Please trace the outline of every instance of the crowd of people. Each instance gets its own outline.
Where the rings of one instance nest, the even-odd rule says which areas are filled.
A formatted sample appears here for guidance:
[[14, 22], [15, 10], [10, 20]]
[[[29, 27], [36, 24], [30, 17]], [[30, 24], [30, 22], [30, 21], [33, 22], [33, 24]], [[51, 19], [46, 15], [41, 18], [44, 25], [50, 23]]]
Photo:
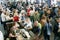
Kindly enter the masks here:
[[[53, 31], [54, 35], [54, 40], [60, 40], [60, 7], [59, 6], [55, 7], [56, 6], [52, 7], [53, 6], [49, 7], [47, 4], [45, 6], [42, 2], [42, 5], [40, 5], [36, 3], [30, 4], [27, 2], [28, 3], [20, 2], [12, 2], [14, 3], [7, 2], [9, 3], [2, 5], [1, 3], [0, 8], [1, 22], [1, 24], [3, 24], [4, 29], [6, 32], [5, 33], [7, 34], [4, 34], [4, 40], [6, 40], [6, 38], [9, 38], [11, 40], [23, 40], [23, 36], [25, 38], [27, 38], [27, 40], [33, 40], [31, 39], [36, 40], [50, 40], [50, 37]], [[20, 35], [20, 36], [16, 34], [19, 33]], [[32, 35], [33, 33], [34, 35], [35, 36]]]

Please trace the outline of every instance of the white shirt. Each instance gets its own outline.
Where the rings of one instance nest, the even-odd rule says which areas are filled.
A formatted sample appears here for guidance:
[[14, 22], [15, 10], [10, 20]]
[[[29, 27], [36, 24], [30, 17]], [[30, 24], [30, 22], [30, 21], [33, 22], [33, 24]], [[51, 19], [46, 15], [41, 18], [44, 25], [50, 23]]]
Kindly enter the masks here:
[[26, 22], [24, 24], [26, 23], [27, 25], [23, 28], [27, 29], [32, 28], [32, 22], [28, 22], [30, 23]]
[[9, 16], [6, 16], [6, 21], [11, 19], [10, 18]]
[[1, 18], [2, 22], [6, 21], [5, 18], [6, 20], [6, 16], [3, 12], [1, 15]]
[[3, 34], [0, 30], [0, 40], [4, 40]]

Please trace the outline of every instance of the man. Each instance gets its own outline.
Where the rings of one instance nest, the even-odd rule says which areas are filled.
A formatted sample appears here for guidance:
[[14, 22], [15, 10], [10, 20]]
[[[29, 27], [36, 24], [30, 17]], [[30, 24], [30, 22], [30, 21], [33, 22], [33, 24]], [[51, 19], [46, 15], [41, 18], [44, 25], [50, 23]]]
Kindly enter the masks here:
[[52, 26], [49, 20], [50, 19], [46, 19], [46, 21], [44, 23], [43, 34], [44, 32], [44, 40], [50, 40], [50, 36], [52, 31]]
[[36, 11], [33, 16], [34, 17], [34, 21], [37, 21], [35, 20], [39, 21], [40, 17], [40, 15], [38, 11]]
[[38, 23], [38, 21], [36, 21], [35, 20], [34, 25], [32, 29], [32, 31], [35, 35], [34, 40], [39, 40], [40, 30]]
[[56, 17], [55, 21], [54, 30], [53, 29], [54, 35], [54, 40], [60, 40], [60, 17]]
[[5, 23], [6, 19], [4, 18], [6, 18], [5, 11], [3, 11], [1, 15], [1, 22], [3, 25], [5, 30]]
[[37, 35], [40, 33], [40, 29], [38, 23], [38, 21], [36, 21], [35, 20], [34, 25], [32, 29], [32, 32]]

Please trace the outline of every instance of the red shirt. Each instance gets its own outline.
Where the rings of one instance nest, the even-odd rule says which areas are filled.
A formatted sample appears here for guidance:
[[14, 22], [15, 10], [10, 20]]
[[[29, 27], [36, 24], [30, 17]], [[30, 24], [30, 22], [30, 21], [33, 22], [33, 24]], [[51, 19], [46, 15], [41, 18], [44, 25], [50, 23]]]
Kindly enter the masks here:
[[19, 17], [18, 16], [14, 16], [13, 18], [15, 22], [19, 21]]

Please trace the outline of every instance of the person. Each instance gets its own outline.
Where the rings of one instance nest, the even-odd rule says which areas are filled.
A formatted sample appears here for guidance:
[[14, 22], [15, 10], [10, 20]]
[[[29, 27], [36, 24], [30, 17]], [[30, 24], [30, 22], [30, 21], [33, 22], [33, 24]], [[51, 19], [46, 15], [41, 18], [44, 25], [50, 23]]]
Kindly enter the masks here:
[[19, 21], [18, 10], [16, 9], [14, 9], [14, 13], [13, 16], [14, 14], [13, 19], [14, 22], [18, 22]]
[[39, 24], [38, 26], [38, 21], [35, 21], [33, 26], [32, 31], [35, 35], [38, 35], [40, 31]]
[[6, 21], [8, 21], [8, 22], [13, 20], [13, 17], [8, 16], [10, 15], [8, 11], [6, 11]]
[[0, 16], [2, 14], [2, 10], [0, 8]]
[[38, 21], [35, 21], [33, 26], [32, 31], [35, 35], [34, 40], [39, 40], [40, 30], [38, 23]]
[[28, 5], [27, 12], [27, 16], [30, 17], [30, 9]]
[[60, 9], [58, 9], [57, 17], [58, 16], [60, 16]]
[[16, 40], [17, 35], [16, 37], [16, 31], [20, 29], [18, 27], [20, 26], [16, 23], [18, 22], [14, 22], [11, 28], [10, 27], [9, 38], [11, 40]]
[[[1, 18], [2, 10], [0, 8], [0, 18]], [[0, 20], [1, 22], [1, 19]]]
[[40, 17], [40, 15], [38, 11], [35, 11], [34, 15], [33, 13], [34, 21], [37, 21], [35, 20], [39, 21]]
[[59, 24], [60, 26], [60, 18], [57, 16], [55, 19], [54, 30], [53, 28], [54, 36], [54, 40], [60, 40], [60, 33], [59, 28], [60, 30], [59, 26], [60, 28]]
[[24, 23], [24, 28], [28, 30], [31, 30], [32, 28], [32, 21], [31, 23], [30, 18], [26, 18], [25, 22]]
[[3, 24], [4, 28], [5, 29], [6, 29], [5, 26], [6, 26], [5, 21], [6, 21], [6, 17], [5, 10], [4, 10], [1, 15], [1, 23]]
[[29, 9], [31, 9], [30, 14], [30, 18], [33, 23], [34, 20], [33, 15], [35, 11], [34, 11], [32, 7]]
[[18, 7], [16, 7], [20, 12], [22, 9], [22, 5], [19, 1], [16, 6]]
[[52, 26], [49, 20], [49, 18], [45, 20], [44, 25], [43, 34], [44, 32], [44, 40], [50, 40], [50, 36], [52, 31]]

